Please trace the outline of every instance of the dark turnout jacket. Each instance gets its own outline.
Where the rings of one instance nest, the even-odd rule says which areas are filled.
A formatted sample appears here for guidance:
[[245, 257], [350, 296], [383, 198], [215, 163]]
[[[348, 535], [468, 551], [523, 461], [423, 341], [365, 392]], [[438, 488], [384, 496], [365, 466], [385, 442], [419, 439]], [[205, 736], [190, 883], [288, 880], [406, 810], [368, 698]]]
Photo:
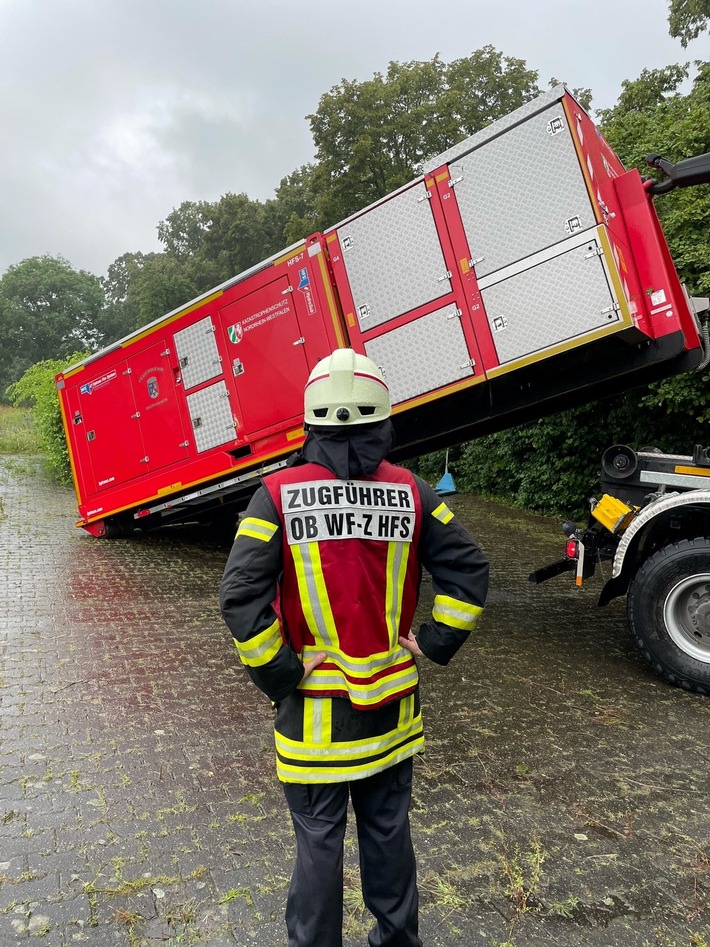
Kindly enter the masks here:
[[[251, 680], [276, 704], [276, 742], [278, 778], [286, 782], [316, 782], [343, 781], [368, 776], [423, 750], [424, 741], [417, 690], [374, 710], [355, 709], [346, 698], [313, 696], [298, 689], [305, 669], [300, 655], [291, 646], [278, 603], [284, 565], [284, 531], [281, 517], [267, 488], [257, 490], [240, 524], [222, 579], [220, 598], [223, 615]], [[421, 565], [431, 574], [434, 596], [432, 615], [420, 626], [416, 640], [426, 657], [443, 666], [449, 662], [474, 628], [485, 604], [488, 581], [488, 563], [482, 551], [445, 503], [421, 478], [411, 475], [418, 494], [421, 517], [416, 554]], [[326, 578], [348, 584], [348, 575], [339, 575], [337, 568]], [[305, 459], [317, 463], [328, 458], [312, 452]], [[361, 472], [354, 480], [368, 482], [368, 475]], [[403, 627], [399, 633], [406, 637], [409, 629]]]

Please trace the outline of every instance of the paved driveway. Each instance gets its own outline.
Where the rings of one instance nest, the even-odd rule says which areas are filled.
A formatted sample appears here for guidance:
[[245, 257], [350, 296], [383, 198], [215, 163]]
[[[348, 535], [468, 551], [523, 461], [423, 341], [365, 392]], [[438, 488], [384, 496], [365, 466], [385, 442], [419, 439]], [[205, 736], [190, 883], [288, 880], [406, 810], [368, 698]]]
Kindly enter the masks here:
[[[0, 457], [0, 918], [0, 945], [42, 938], [50, 947], [187, 945], [283, 947], [285, 940], [282, 916], [293, 851], [285, 804], [274, 773], [269, 703], [247, 681], [218, 613], [216, 592], [228, 550], [189, 527], [127, 540], [100, 541], [74, 529], [74, 494], [47, 482], [33, 462]], [[422, 667], [428, 751], [417, 763], [413, 827], [419, 858], [423, 938], [427, 947], [515, 945], [703, 947], [709, 939], [710, 826], [707, 801], [710, 764], [710, 701], [669, 688], [643, 663], [625, 629], [621, 603], [597, 611], [594, 588], [578, 592], [566, 576], [536, 588], [526, 584], [527, 572], [561, 554], [557, 523], [461, 495], [450, 504], [468, 524], [493, 562], [491, 601], [477, 636], [448, 668]], [[346, 946], [365, 945], [368, 923], [360, 901], [354, 835], [347, 839]], [[432, 598], [425, 583], [424, 608]]]

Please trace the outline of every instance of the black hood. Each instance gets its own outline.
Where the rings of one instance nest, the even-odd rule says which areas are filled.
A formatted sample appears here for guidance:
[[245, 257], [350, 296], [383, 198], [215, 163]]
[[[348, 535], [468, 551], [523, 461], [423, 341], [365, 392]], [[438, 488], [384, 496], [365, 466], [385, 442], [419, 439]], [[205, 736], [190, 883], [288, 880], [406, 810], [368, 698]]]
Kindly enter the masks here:
[[291, 459], [290, 465], [306, 462], [318, 464], [326, 468], [342, 480], [354, 479], [371, 476], [395, 445], [394, 429], [389, 418], [375, 423], [338, 428], [312, 426], [308, 431], [306, 439], [299, 453]]

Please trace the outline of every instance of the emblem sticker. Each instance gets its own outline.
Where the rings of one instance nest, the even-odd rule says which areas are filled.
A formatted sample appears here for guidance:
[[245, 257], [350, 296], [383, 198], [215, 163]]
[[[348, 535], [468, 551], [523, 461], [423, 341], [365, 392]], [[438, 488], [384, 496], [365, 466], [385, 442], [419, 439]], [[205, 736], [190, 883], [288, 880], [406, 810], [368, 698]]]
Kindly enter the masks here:
[[82, 384], [80, 387], [80, 394], [91, 394], [98, 389], [108, 384], [117, 377], [117, 373], [115, 369], [87, 383]]
[[306, 304], [308, 313], [313, 314], [316, 310], [310, 285], [310, 280], [308, 270], [306, 267], [299, 270], [299, 278], [298, 291], [302, 293]]
[[228, 336], [231, 342], [236, 344], [242, 341], [243, 335], [243, 329], [241, 323], [236, 323], [233, 325], [228, 327]]

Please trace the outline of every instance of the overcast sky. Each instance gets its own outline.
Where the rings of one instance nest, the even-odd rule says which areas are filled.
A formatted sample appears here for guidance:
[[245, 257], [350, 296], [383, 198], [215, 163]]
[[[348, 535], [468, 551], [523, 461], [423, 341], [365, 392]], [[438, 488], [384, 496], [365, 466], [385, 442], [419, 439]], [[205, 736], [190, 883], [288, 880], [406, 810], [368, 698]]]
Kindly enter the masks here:
[[320, 96], [343, 78], [365, 81], [392, 61], [429, 60], [438, 52], [446, 63], [488, 44], [538, 70], [543, 87], [553, 75], [573, 87], [592, 87], [595, 108], [614, 105], [624, 79], [637, 77], [641, 70], [710, 56], [710, 42], [705, 36], [684, 49], [667, 35], [667, 0], [446, 0], [440, 3], [421, 0], [229, 0], [0, 0], [0, 272], [32, 255], [63, 255], [75, 267], [102, 275], [113, 260], [126, 251], [158, 250], [156, 224], [185, 200], [215, 200], [229, 191], [264, 200], [271, 197], [281, 178], [314, 157], [307, 115], [316, 109]]

